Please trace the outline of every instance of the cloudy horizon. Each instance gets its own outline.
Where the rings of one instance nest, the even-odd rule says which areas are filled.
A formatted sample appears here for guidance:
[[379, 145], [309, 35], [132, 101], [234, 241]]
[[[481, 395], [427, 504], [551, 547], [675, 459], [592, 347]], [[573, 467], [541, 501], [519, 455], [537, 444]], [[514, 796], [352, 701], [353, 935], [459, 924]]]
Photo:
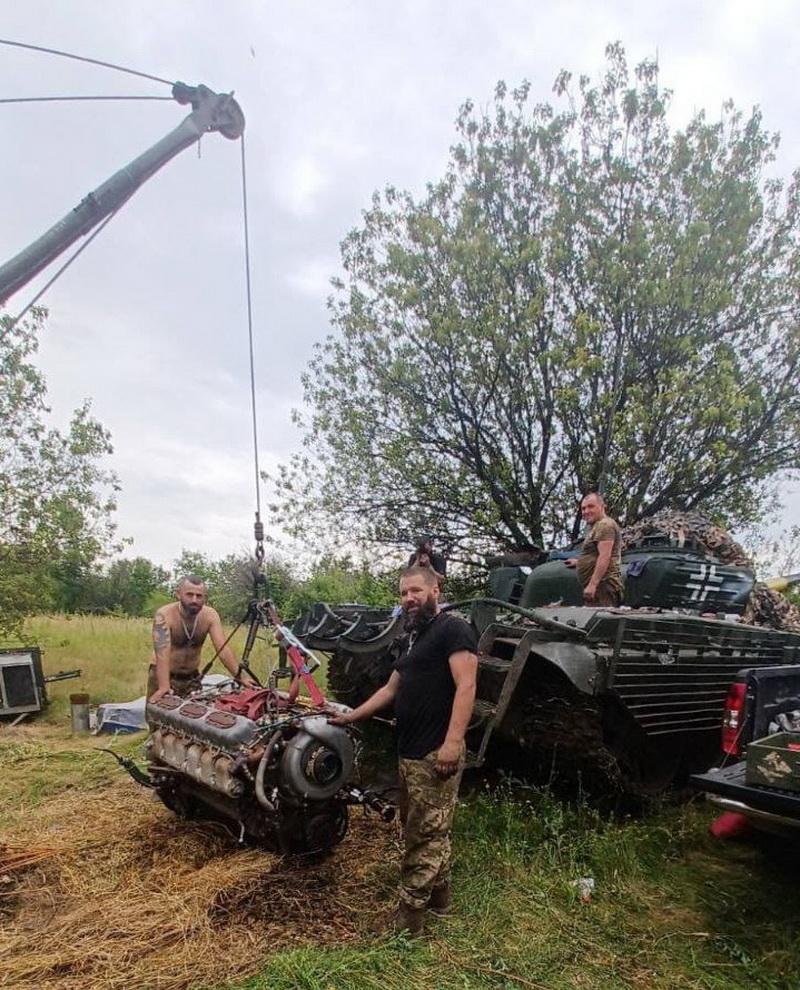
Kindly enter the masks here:
[[[647, 57], [659, 59], [662, 85], [674, 91], [671, 121], [679, 127], [700, 109], [714, 119], [728, 97], [745, 113], [759, 104], [767, 130], [783, 132], [774, 172], [786, 180], [800, 159], [790, 87], [800, 36], [795, 9], [789, 2], [669, 3], [551, 4], [501, 0], [490, 7], [474, 0], [269, 4], [158, 4], [112, 5], [82, 0], [64, 5], [34, 1], [5, 10], [3, 35], [12, 40], [57, 48], [235, 94], [245, 114], [261, 466], [272, 471], [300, 446], [290, 411], [302, 403], [300, 375], [329, 328], [326, 306], [330, 279], [339, 269], [339, 243], [369, 205], [373, 191], [390, 184], [417, 194], [442, 174], [455, 133], [454, 118], [466, 98], [487, 106], [499, 78], [513, 86], [528, 78], [536, 101], [553, 101], [552, 83], [561, 68], [596, 77], [603, 68], [605, 44], [620, 39], [632, 66]], [[62, 425], [85, 397], [91, 397], [94, 415], [111, 431], [115, 450], [111, 463], [122, 483], [117, 519], [120, 535], [134, 539], [125, 553], [169, 565], [185, 547], [217, 557], [251, 547], [254, 502], [239, 146], [213, 133], [172, 161], [144, 186], [42, 300], [50, 312], [36, 362], [46, 376], [55, 419]], [[80, 201], [84, 195], [178, 124], [187, 111], [171, 102], [3, 105], [5, 178], [0, 259], [12, 257]], [[70, 94], [165, 94], [165, 87], [84, 64], [0, 46], [0, 77], [5, 98]], [[48, 271], [11, 297], [6, 312], [18, 313], [52, 272]], [[797, 484], [784, 485], [786, 524], [800, 508]]]

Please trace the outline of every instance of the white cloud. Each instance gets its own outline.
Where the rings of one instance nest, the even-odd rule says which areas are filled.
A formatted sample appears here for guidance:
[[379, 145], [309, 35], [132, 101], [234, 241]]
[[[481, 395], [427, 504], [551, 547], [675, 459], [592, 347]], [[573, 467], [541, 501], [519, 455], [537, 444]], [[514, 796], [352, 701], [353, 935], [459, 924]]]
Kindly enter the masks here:
[[[631, 64], [658, 53], [664, 83], [674, 89], [676, 122], [704, 106], [713, 117], [729, 95], [743, 110], [760, 103], [768, 127], [785, 133], [777, 169], [785, 176], [800, 158], [793, 85], [800, 48], [800, 20], [791, 1], [698, 0], [532, 3], [528, 0], [402, 0], [398, 2], [320, 4], [314, 0], [269, 7], [256, 3], [227, 5], [222, 32], [219, 3], [197, 0], [188, 18], [180, 6], [149, 0], [130, 5], [28, 0], [4, 10], [4, 36], [77, 52], [162, 75], [235, 92], [247, 119], [247, 152], [258, 407], [263, 461], [273, 467], [299, 443], [288, 412], [301, 401], [299, 377], [315, 343], [328, 332], [328, 278], [337, 271], [338, 244], [368, 205], [372, 190], [391, 184], [417, 192], [440, 174], [454, 138], [453, 120], [463, 99], [489, 104], [495, 82], [531, 79], [535, 100], [552, 100], [551, 84], [560, 67], [597, 76], [607, 41], [622, 39]], [[41, 353], [57, 417], [92, 395], [96, 416], [112, 430], [122, 487], [120, 530], [136, 537], [136, 551], [168, 561], [184, 546], [221, 554], [249, 542], [253, 507], [247, 338], [238, 146], [212, 133], [202, 141], [202, 155], [184, 151], [141, 189], [45, 298], [53, 311]], [[87, 192], [174, 127], [187, 112], [173, 103], [4, 105], [4, 181], [0, 197], [0, 260], [8, 258], [75, 206]], [[3, 96], [110, 93], [169, 94], [165, 87], [67, 60], [4, 49], [0, 69]], [[14, 313], [35, 291], [33, 283], [15, 296], [8, 310]]]
[[337, 263], [328, 259], [313, 259], [301, 264], [296, 270], [287, 274], [287, 280], [290, 286], [299, 292], [324, 301], [331, 293], [330, 279], [337, 272], [339, 267]]
[[294, 161], [288, 163], [281, 189], [284, 200], [290, 209], [298, 216], [308, 216], [313, 210], [320, 193], [327, 187], [327, 181], [324, 172], [318, 161], [307, 155], [303, 155]]

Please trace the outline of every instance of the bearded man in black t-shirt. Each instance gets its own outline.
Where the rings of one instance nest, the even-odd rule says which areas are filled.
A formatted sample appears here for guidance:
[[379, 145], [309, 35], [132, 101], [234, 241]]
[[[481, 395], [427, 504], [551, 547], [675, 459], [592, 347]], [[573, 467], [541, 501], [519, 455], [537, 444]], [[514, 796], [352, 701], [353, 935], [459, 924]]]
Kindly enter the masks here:
[[400, 779], [403, 792], [404, 854], [401, 868], [400, 899], [394, 930], [420, 934], [426, 907], [443, 914], [450, 903], [450, 835], [465, 755], [465, 736], [474, 704], [477, 667], [477, 641], [473, 628], [455, 614], [439, 612], [439, 581], [430, 567], [411, 566], [403, 572], [400, 582], [401, 604], [406, 617], [408, 635], [403, 652], [396, 663], [387, 683], [355, 710], [330, 720], [339, 725], [366, 719], [394, 702], [396, 721]]

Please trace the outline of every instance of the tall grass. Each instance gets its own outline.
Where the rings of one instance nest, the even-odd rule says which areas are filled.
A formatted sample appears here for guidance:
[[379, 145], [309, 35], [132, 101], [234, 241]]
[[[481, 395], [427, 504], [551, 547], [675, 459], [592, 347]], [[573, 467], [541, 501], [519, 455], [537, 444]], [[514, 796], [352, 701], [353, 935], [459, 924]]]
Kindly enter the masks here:
[[[43, 717], [46, 722], [62, 722], [69, 710], [69, 694], [77, 692], [88, 692], [92, 704], [116, 701], [128, 701], [144, 695], [148, 667], [152, 653], [151, 621], [145, 618], [69, 615], [36, 616], [27, 621], [21, 638], [2, 644], [9, 646], [38, 646], [42, 649], [45, 674], [53, 674], [62, 670], [81, 669], [81, 678], [51, 683], [46, 687], [50, 703]], [[257, 675], [263, 674], [274, 660], [275, 648], [263, 639], [258, 640], [251, 659]], [[231, 642], [235, 655], [240, 657], [245, 639], [244, 630], [239, 630]], [[208, 638], [203, 649], [203, 664], [211, 659], [215, 652]], [[225, 673], [224, 665], [218, 659], [211, 672]], [[324, 686], [324, 670], [315, 678]]]
[[[305, 897], [338, 896], [321, 881], [317, 865], [286, 862], [279, 871], [296, 907], [282, 919], [292, 932], [291, 949], [276, 938], [264, 953], [259, 975], [227, 984], [225, 990], [521, 990], [792, 990], [800, 988], [800, 858], [793, 847], [757, 838], [745, 843], [721, 843], [707, 835], [711, 811], [699, 802], [657, 809], [644, 818], [606, 819], [584, 803], [563, 804], [550, 793], [515, 782], [489, 788], [478, 780], [467, 787], [457, 812], [454, 839], [454, 909], [447, 919], [430, 919], [424, 939], [412, 942], [359, 926], [351, 942], [321, 941], [319, 931], [309, 919]], [[90, 751], [97, 741], [68, 735], [65, 698], [75, 689], [88, 689], [93, 701], [124, 699], [141, 694], [149, 650], [148, 620], [40, 617], [28, 625], [26, 640], [44, 647], [47, 671], [80, 665], [82, 680], [50, 685], [54, 703], [45, 719], [0, 732], [0, 842], [45, 841], [62, 801], [86, 793], [88, 807], [119, 787], [120, 771], [106, 755]], [[371, 865], [363, 914], [384, 916], [394, 900], [400, 851], [391, 843]], [[334, 865], [345, 871], [361, 868], [370, 854], [354, 828], [346, 843], [333, 854]], [[580, 903], [574, 881], [591, 876], [597, 885], [591, 904]], [[114, 747], [135, 756], [143, 737], [115, 739]], [[235, 955], [238, 947], [226, 940], [223, 926], [217, 951]], [[134, 831], [117, 841], [128, 843], [132, 854], [144, 839]], [[7, 897], [0, 888], [0, 934]], [[176, 834], [175, 855], [185, 857], [185, 845]], [[266, 644], [258, 644], [259, 664], [266, 660]], [[188, 970], [185, 989], [197, 990]], [[184, 827], [166, 818], [164, 828]], [[151, 799], [136, 791], [135, 802]], [[108, 950], [99, 939], [96, 953]]]
[[[618, 821], [602, 818], [584, 804], [564, 805], [545, 790], [512, 787], [473, 793], [460, 807], [456, 819], [454, 877], [455, 903], [450, 917], [430, 920], [425, 938], [415, 942], [383, 936], [352, 946], [296, 949], [274, 954], [259, 977], [238, 985], [243, 990], [459, 990], [463, 988], [559, 990], [797, 990], [800, 952], [795, 920], [800, 906], [797, 859], [791, 848], [766, 843], [732, 846], [715, 842], [707, 834], [708, 810], [695, 804], [666, 808], [649, 819]], [[597, 883], [592, 903], [581, 903], [574, 881], [590, 875]]]

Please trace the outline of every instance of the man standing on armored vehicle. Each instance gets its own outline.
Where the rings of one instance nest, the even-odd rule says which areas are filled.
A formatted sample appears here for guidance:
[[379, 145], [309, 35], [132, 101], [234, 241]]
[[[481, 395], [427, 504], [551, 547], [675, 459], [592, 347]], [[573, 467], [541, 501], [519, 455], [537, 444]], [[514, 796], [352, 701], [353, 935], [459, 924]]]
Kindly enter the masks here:
[[330, 719], [334, 724], [343, 725], [366, 719], [394, 702], [402, 797], [401, 806], [404, 828], [404, 848], [400, 884], [400, 902], [395, 921], [395, 930], [418, 934], [422, 931], [426, 907], [440, 914], [448, 909], [450, 898], [450, 835], [460, 780], [465, 760], [465, 736], [474, 704], [477, 667], [477, 641], [472, 627], [455, 614], [439, 612], [439, 587], [437, 575], [430, 566], [411, 566], [403, 572], [400, 582], [401, 603], [409, 633], [402, 656], [396, 661], [388, 682], [355, 710]]
[[225, 638], [218, 612], [206, 604], [207, 590], [204, 580], [194, 575], [187, 575], [180, 580], [176, 592], [177, 601], [161, 607], [155, 614], [153, 625], [153, 639], [154, 651], [148, 674], [147, 697], [152, 704], [170, 691], [184, 697], [201, 686], [200, 661], [203, 644], [209, 635], [222, 661], [233, 677], [245, 684], [254, 684], [251, 677], [242, 669], [229, 646], [225, 645]]
[[433, 539], [431, 535], [423, 534], [418, 539], [416, 548], [409, 558], [407, 567], [415, 566], [430, 567], [436, 575], [441, 589], [446, 576], [446, 558], [441, 554], [434, 552], [433, 547]]
[[588, 605], [615, 606], [621, 603], [624, 589], [621, 571], [621, 535], [619, 525], [606, 514], [605, 501], [600, 494], [593, 492], [583, 497], [581, 504], [581, 514], [589, 529], [582, 545], [579, 557], [566, 560], [567, 566], [574, 567], [583, 588], [584, 603]]

